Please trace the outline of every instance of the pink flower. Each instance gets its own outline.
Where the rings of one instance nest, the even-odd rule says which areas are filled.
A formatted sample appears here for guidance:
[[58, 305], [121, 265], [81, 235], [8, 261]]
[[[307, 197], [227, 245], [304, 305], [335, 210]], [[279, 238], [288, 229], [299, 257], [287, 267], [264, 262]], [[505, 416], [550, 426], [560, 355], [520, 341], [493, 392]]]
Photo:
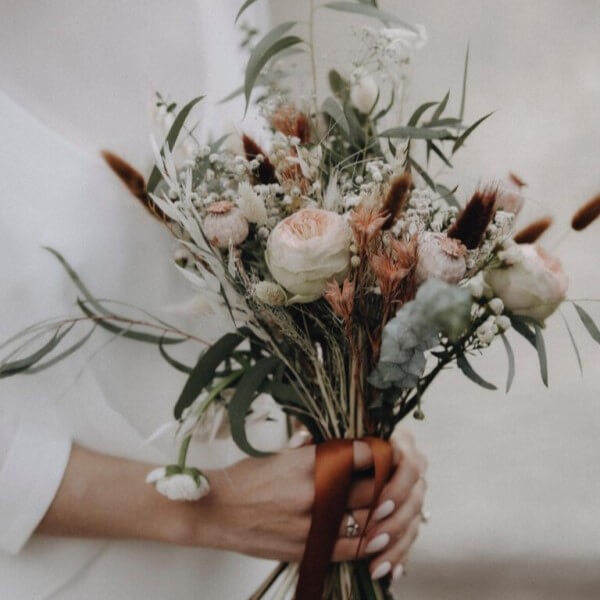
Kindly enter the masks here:
[[424, 232], [419, 238], [419, 254], [416, 272], [417, 282], [420, 283], [430, 278], [435, 278], [452, 284], [457, 283], [464, 277], [466, 270], [465, 258], [467, 251], [464, 245], [458, 240], [447, 237], [445, 233]]

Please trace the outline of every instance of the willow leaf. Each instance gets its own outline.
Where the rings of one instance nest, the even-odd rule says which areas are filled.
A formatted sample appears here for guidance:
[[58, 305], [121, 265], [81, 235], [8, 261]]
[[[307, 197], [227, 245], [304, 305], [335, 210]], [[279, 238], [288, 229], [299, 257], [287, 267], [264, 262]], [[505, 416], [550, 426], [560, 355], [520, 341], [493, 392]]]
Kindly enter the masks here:
[[449, 100], [450, 92], [449, 90], [437, 107], [432, 116], [432, 121], [434, 121], [438, 120], [443, 113], [447, 106]]
[[189, 374], [192, 372], [192, 368], [184, 364], [172, 357], [167, 353], [161, 338], [158, 344], [159, 351], [164, 360], [172, 366], [177, 370], [184, 373]]
[[428, 147], [432, 148], [431, 149], [449, 168], [453, 168], [453, 166], [443, 153], [441, 149], [433, 142], [429, 141]]
[[465, 58], [463, 76], [461, 97], [459, 115], [460, 121], [462, 122], [464, 115], [465, 106], [466, 98], [467, 82], [469, 59], [469, 46], [467, 43], [467, 48]]
[[580, 318], [583, 324], [592, 338], [598, 343], [600, 344], [600, 331], [593, 320], [591, 316], [580, 306], [574, 303], [573, 303]]
[[200, 394], [212, 381], [219, 365], [225, 360], [230, 357], [235, 349], [247, 336], [245, 332], [237, 331], [239, 332], [231, 332], [224, 335], [201, 355], [191, 372], [187, 381], [178, 399], [174, 409], [174, 415], [176, 419], [180, 419], [184, 410], [192, 404]]
[[494, 114], [494, 110], [479, 119], [464, 131], [455, 141], [452, 150], [453, 155], [465, 142], [470, 135], [476, 128], [493, 114]]
[[268, 357], [260, 360], [250, 369], [245, 372], [238, 384], [235, 392], [228, 405], [228, 411], [232, 437], [234, 441], [242, 451], [251, 456], [258, 457], [265, 456], [272, 453], [259, 451], [252, 447], [247, 439], [245, 421], [249, 410], [262, 384], [269, 374], [273, 372], [280, 363], [279, 359], [275, 357]]
[[580, 353], [573, 334], [570, 326], [566, 318], [561, 310], [559, 312], [567, 330], [574, 352], [576, 357], [581, 375], [583, 376], [583, 367]]
[[477, 384], [486, 389], [491, 390], [496, 390], [497, 388], [495, 385], [487, 381], [477, 374], [468, 361], [463, 353], [457, 356], [457, 364], [461, 371], [470, 379]]
[[440, 194], [441, 198], [445, 200], [450, 205], [460, 209], [462, 208], [460, 204], [455, 195], [458, 188], [458, 186], [451, 190], [446, 186], [442, 184], [436, 183], [435, 187], [438, 194]]
[[244, 90], [247, 110], [251, 93], [263, 67], [272, 57], [283, 50], [303, 41], [299, 36], [282, 36], [297, 24], [293, 21], [288, 21], [277, 26], [267, 33], [255, 47], [252, 52], [247, 64], [245, 73]]
[[[193, 99], [182, 108], [175, 118], [170, 128], [163, 145], [163, 150], [166, 145], [172, 151], [180, 132], [184, 125], [186, 120], [194, 106], [204, 98], [204, 96], [200, 96]], [[147, 193], [153, 193], [163, 177], [156, 165], [154, 165], [147, 183]], [[161, 148], [161, 155], [163, 151]]]
[[414, 33], [418, 33], [416, 29], [393, 15], [382, 10], [371, 4], [350, 2], [351, 1], [339, 1], [337, 2], [331, 2], [321, 5], [324, 8], [349, 13], [359, 14], [378, 19], [385, 24], [393, 23]]
[[236, 15], [234, 23], [237, 23], [242, 14], [252, 5], [257, 1], [255, 0], [246, 0], [241, 7]]
[[545, 386], [548, 387], [548, 374], [547, 357], [544, 339], [542, 329], [540, 325], [536, 323], [534, 326], [535, 333], [536, 347], [538, 354], [540, 368], [540, 372], [542, 380]]
[[431, 102], [427, 102], [420, 105], [414, 112], [411, 116], [408, 122], [408, 126], [413, 127], [417, 125], [419, 120], [424, 113], [430, 108], [434, 106], [439, 103], [436, 100]]
[[436, 187], [435, 184], [424, 168], [419, 165], [412, 157], [409, 157], [409, 162], [415, 169], [423, 179], [430, 188], [434, 191], [436, 191]]
[[74, 353], [85, 344], [92, 335], [97, 327], [95, 323], [86, 335], [64, 351], [49, 360], [34, 366], [25, 371], [26, 375], [34, 374], [46, 369], [63, 360]]
[[509, 392], [513, 382], [515, 374], [515, 358], [513, 350], [507, 337], [503, 332], [501, 336], [507, 355], [508, 361], [508, 369], [506, 387], [506, 393]]
[[384, 137], [410, 139], [453, 139], [453, 136], [449, 130], [445, 129], [439, 129], [437, 130], [425, 128], [409, 126], [402, 126], [391, 128], [379, 134], [379, 137]]
[[510, 315], [511, 324], [513, 329], [523, 337], [535, 348], [537, 348], [536, 343], [535, 334], [527, 323], [523, 318], [514, 315]]
[[334, 121], [343, 131], [348, 137], [350, 134], [350, 127], [347, 119], [342, 107], [336, 99], [330, 96], [326, 98], [321, 107], [322, 111], [331, 117]]

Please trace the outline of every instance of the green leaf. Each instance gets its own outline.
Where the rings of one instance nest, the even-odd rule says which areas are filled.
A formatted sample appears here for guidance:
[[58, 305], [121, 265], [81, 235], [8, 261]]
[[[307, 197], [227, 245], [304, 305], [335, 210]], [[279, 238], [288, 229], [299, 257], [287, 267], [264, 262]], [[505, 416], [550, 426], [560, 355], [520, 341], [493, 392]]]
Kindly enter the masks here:
[[250, 369], [245, 372], [238, 384], [235, 393], [228, 405], [228, 411], [231, 429], [232, 438], [241, 450], [250, 456], [259, 457], [265, 456], [271, 454], [257, 450], [250, 445], [246, 433], [245, 420], [251, 405], [254, 400], [261, 385], [267, 377], [280, 363], [279, 359], [275, 357], [268, 357], [260, 360]]
[[227, 333], [223, 336], [202, 354], [193, 369], [178, 399], [174, 409], [174, 415], [176, 419], [180, 419], [184, 410], [193, 403], [200, 394], [212, 381], [219, 365], [225, 360], [230, 357], [235, 349], [247, 336], [246, 332], [239, 331]]
[[350, 137], [353, 143], [359, 148], [363, 148], [367, 145], [367, 141], [364, 130], [362, 128], [355, 111], [349, 104], [345, 104], [344, 111], [350, 130]]
[[96, 314], [87, 307], [84, 301], [78, 298], [76, 303], [86, 315], [91, 318], [102, 328], [112, 333], [114, 333], [122, 337], [146, 343], [158, 344], [162, 340], [162, 344], [177, 344], [186, 341], [186, 338], [176, 338], [163, 336], [159, 336], [139, 331], [133, 330], [129, 327], [121, 327], [108, 322], [111, 319], [119, 319], [121, 318], [110, 314], [106, 316]]
[[184, 373], [189, 374], [192, 372], [192, 368], [180, 362], [171, 356], [167, 353], [161, 338], [158, 344], [159, 351], [164, 360], [172, 366], [177, 370]]
[[535, 348], [537, 348], [536, 343], [535, 334], [525, 320], [521, 317], [514, 315], [509, 315], [511, 322], [512, 328], [523, 337]]
[[241, 7], [236, 15], [234, 23], [237, 23], [242, 14], [253, 4], [257, 1], [255, 0], [246, 0]]
[[108, 315], [112, 314], [97, 301], [82, 281], [76, 272], [63, 256], [56, 250], [50, 247], [43, 246], [43, 248], [55, 256], [59, 261], [75, 285], [85, 298], [88, 303], [98, 312], [102, 314]]
[[463, 354], [459, 354], [457, 358], [457, 364], [461, 371], [470, 379], [482, 387], [489, 390], [496, 390], [497, 388], [495, 385], [487, 381], [477, 374], [472, 367]]
[[[236, 88], [226, 96], [217, 102], [217, 104], [224, 104], [237, 97], [244, 94], [244, 88], [245, 90], [244, 83]], [[268, 83], [268, 78], [261, 74], [256, 80], [255, 84], [262, 85]]]
[[63, 360], [75, 352], [86, 343], [96, 329], [96, 324], [94, 324], [88, 333], [84, 337], [61, 353], [45, 362], [36, 365], [28, 369], [24, 374], [29, 375], [34, 374], [46, 369]]
[[506, 386], [506, 393], [509, 392], [513, 382], [515, 374], [515, 358], [513, 350], [510, 344], [506, 335], [502, 332], [501, 337], [507, 354], [508, 362], [508, 370]]
[[467, 48], [465, 57], [463, 77], [461, 98], [460, 105], [459, 117], [462, 123], [464, 115], [466, 96], [467, 82], [468, 69], [469, 59], [469, 44], [467, 44]]
[[417, 30], [413, 27], [399, 19], [395, 16], [380, 9], [370, 4], [357, 3], [348, 1], [339, 1], [337, 2], [331, 2], [321, 5], [324, 8], [344, 12], [358, 14], [378, 19], [385, 24], [392, 23], [417, 34]]
[[291, 406], [303, 408], [304, 404], [301, 397], [293, 385], [280, 382], [273, 381], [268, 384], [265, 390], [267, 392], [272, 396], [277, 403], [285, 407]]
[[495, 112], [493, 111], [479, 119], [464, 131], [455, 141], [452, 150], [452, 155], [464, 144], [466, 140], [470, 135], [480, 124], [491, 116]]
[[436, 190], [447, 203], [459, 209], [462, 208], [459, 202], [454, 194], [458, 188], [458, 186], [451, 190], [443, 184], [435, 183]]
[[596, 342], [600, 344], [600, 331], [593, 320], [591, 316], [580, 306], [574, 303], [573, 303], [580, 318], [583, 324], [591, 336]]
[[299, 36], [291, 36], [281, 37], [288, 31], [297, 24], [293, 21], [288, 21], [277, 26], [265, 35], [253, 50], [247, 64], [245, 74], [244, 90], [247, 110], [251, 94], [258, 77], [262, 69], [272, 57], [283, 50], [303, 41]]
[[0, 366], [0, 378], [15, 375], [31, 367], [54, 349], [69, 332], [73, 327], [75, 323], [71, 323], [62, 333], [59, 326], [52, 338], [36, 351], [30, 355], [18, 360], [5, 363]]
[[412, 127], [416, 126], [419, 120], [424, 113], [430, 108], [438, 104], [437, 100], [432, 102], [427, 102], [420, 105], [414, 112], [410, 118], [408, 122], [408, 126]]
[[565, 325], [576, 357], [581, 375], [583, 376], [583, 368], [580, 353], [573, 334], [569, 324], [562, 311], [560, 309], [559, 312]]
[[431, 178], [427, 173], [424, 168], [423, 168], [411, 157], [409, 157], [409, 162], [415, 169], [423, 179], [426, 183], [433, 191], [437, 191], [435, 184]]
[[331, 69], [328, 74], [328, 78], [329, 84], [333, 94], [337, 97], [341, 99], [344, 97], [344, 92], [347, 92], [349, 86], [345, 79], [341, 76], [337, 70]]
[[[172, 151], [180, 132], [183, 127], [188, 116], [195, 105], [204, 98], [204, 96], [200, 96], [193, 99], [185, 105], [177, 115], [166, 137], [165, 141], [161, 150], [161, 155], [164, 150], [165, 144]], [[163, 177], [155, 164], [152, 170], [147, 183], [147, 189], [148, 193], [153, 193]]]
[[449, 100], [450, 92], [451, 91], [448, 91], [434, 112], [431, 121], [435, 121], [438, 120], [445, 110]]
[[407, 126], [402, 126], [389, 129], [379, 134], [379, 137], [384, 137], [410, 139], [453, 139], [453, 136], [449, 130], [445, 129], [435, 130], [426, 128]]
[[350, 134], [350, 127], [342, 107], [337, 100], [330, 96], [326, 98], [322, 105], [322, 111], [330, 116], [333, 120], [343, 131], [348, 137]]
[[446, 157], [443, 153], [441, 149], [433, 142], [429, 140], [429, 146], [433, 151], [449, 168], [453, 168], [453, 166]]
[[538, 323], [534, 324], [536, 347], [539, 360], [541, 377], [543, 382], [546, 387], [548, 387], [548, 374], [547, 357], [543, 335], [541, 326]]

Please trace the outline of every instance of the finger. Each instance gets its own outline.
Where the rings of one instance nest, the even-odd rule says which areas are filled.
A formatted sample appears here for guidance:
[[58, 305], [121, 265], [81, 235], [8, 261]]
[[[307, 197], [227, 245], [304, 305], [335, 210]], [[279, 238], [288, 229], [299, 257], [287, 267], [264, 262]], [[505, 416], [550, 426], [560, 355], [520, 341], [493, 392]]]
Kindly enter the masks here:
[[288, 447], [292, 449], [296, 449], [307, 445], [312, 443], [312, 437], [310, 433], [305, 428], [301, 428], [296, 431], [290, 438], [288, 442]]
[[354, 469], [359, 471], [368, 469], [373, 466], [373, 456], [370, 447], [366, 442], [360, 441], [356, 441], [353, 443], [354, 461]]
[[370, 571], [373, 579], [378, 579], [387, 575], [393, 572], [397, 565], [402, 563], [402, 559], [407, 555], [418, 535], [420, 523], [420, 519], [417, 515], [411, 522], [405, 534], [399, 539], [383, 551], [374, 559], [370, 563]]
[[421, 473], [414, 454], [405, 454], [401, 462], [393, 473], [391, 478], [384, 488], [378, 501], [378, 506], [374, 513], [374, 518], [380, 520], [392, 511], [399, 509], [409, 496], [414, 486], [420, 479]]
[[[369, 513], [369, 509], [359, 509], [357, 510], [352, 510], [345, 514], [340, 525], [339, 533], [339, 537], [353, 538], [362, 536], [365, 531], [365, 528], [367, 524]], [[352, 523], [353, 518], [358, 527], [357, 535], [349, 536], [349, 522]], [[352, 519], [349, 519], [350, 515]]]

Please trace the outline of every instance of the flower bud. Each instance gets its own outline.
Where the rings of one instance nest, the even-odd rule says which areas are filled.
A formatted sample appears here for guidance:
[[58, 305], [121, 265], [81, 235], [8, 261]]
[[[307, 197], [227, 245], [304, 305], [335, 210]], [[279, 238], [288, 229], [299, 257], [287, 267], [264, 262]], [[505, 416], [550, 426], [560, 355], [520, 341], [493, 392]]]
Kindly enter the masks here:
[[189, 468], [184, 469], [175, 465], [171, 465], [167, 468], [163, 467], [155, 469], [148, 474], [146, 478], [146, 483], [153, 484], [158, 492], [171, 500], [192, 501], [196, 501], [207, 495], [210, 491], [210, 485], [207, 478], [197, 469]]
[[231, 243], [234, 246], [241, 244], [247, 237], [249, 232], [248, 222], [240, 209], [236, 207], [230, 202], [226, 200], [222, 200], [208, 206], [206, 215], [203, 220], [203, 226], [204, 234], [212, 245], [222, 249], [227, 249]]
[[504, 304], [500, 298], [494, 296], [488, 303], [488, 307], [493, 314], [497, 315], [501, 315], [504, 310]]
[[466, 270], [466, 264], [465, 259], [466, 249], [460, 241], [447, 237], [444, 233], [424, 232], [419, 238], [418, 262], [416, 270], [416, 276], [419, 283], [431, 278], [435, 278], [453, 284], [457, 283], [464, 277]]
[[254, 296], [262, 303], [273, 306], [279, 306], [285, 304], [287, 297], [285, 290], [278, 284], [274, 282], [264, 281], [260, 281], [254, 288]]
[[378, 95], [378, 87], [373, 77], [369, 75], [363, 75], [358, 78], [356, 82], [352, 84], [350, 92], [351, 101], [355, 108], [361, 112], [366, 114], [370, 112], [374, 106]]

